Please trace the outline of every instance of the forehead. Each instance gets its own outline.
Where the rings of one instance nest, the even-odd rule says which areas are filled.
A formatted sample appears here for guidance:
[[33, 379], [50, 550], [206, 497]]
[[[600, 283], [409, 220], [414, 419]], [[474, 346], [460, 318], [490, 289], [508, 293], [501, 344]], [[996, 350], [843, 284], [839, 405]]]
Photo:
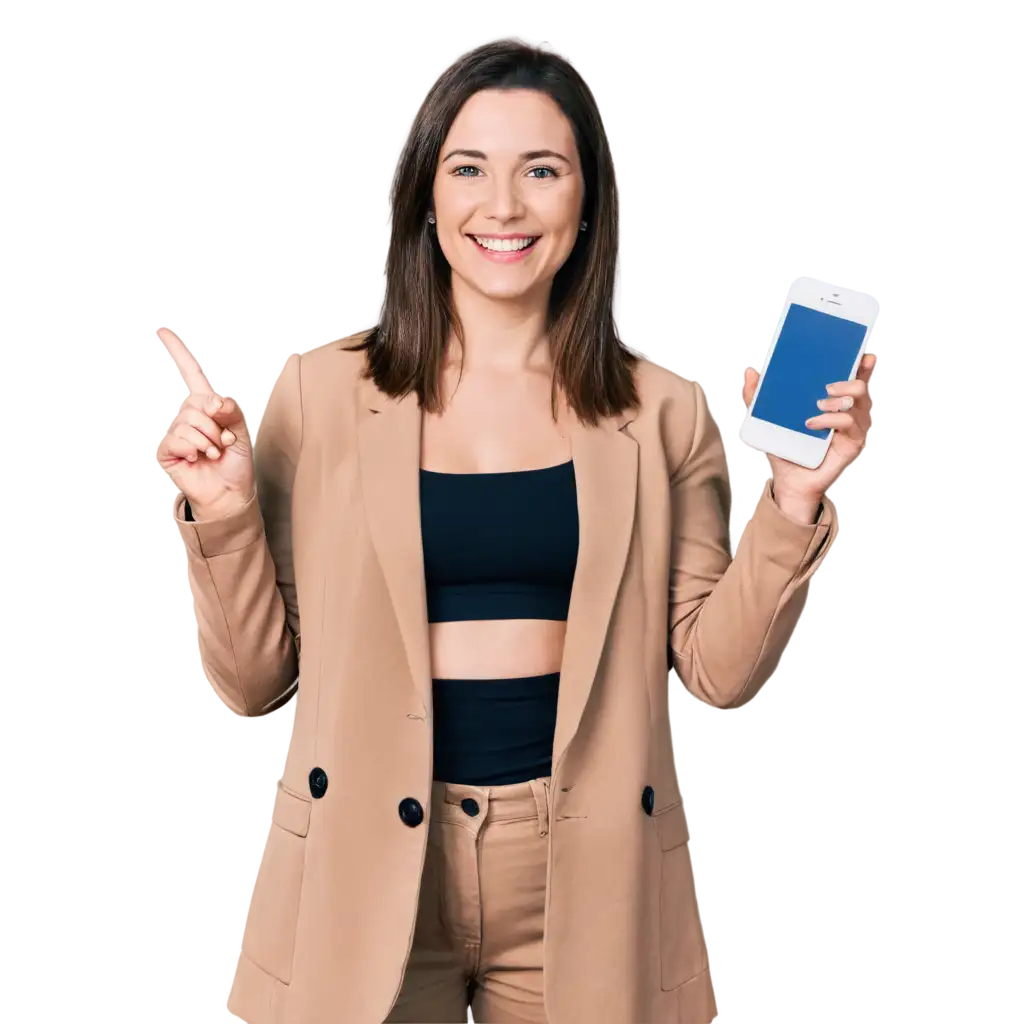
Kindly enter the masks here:
[[490, 158], [498, 156], [517, 156], [524, 151], [548, 148], [564, 154], [571, 159], [577, 159], [575, 143], [571, 125], [554, 100], [545, 93], [528, 89], [495, 90], [489, 89], [474, 93], [459, 111], [444, 142], [441, 157], [452, 147], [482, 150]]

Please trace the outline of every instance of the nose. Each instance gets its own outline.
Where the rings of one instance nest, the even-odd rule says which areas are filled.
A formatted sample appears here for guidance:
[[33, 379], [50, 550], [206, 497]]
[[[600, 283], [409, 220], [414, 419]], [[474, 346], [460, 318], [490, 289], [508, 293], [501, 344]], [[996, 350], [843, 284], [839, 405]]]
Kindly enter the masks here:
[[492, 179], [493, 185], [487, 197], [484, 213], [490, 219], [504, 223], [522, 217], [525, 212], [525, 205], [516, 178], [505, 178], [495, 175]]

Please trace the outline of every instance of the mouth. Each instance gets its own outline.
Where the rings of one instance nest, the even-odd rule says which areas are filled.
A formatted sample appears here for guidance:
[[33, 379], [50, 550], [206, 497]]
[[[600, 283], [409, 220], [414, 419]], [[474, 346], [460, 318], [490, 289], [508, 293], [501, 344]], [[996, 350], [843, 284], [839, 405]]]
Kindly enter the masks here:
[[541, 236], [534, 236], [517, 234], [501, 236], [487, 235], [471, 235], [467, 236], [481, 254], [492, 261], [503, 262], [513, 262], [525, 258]]

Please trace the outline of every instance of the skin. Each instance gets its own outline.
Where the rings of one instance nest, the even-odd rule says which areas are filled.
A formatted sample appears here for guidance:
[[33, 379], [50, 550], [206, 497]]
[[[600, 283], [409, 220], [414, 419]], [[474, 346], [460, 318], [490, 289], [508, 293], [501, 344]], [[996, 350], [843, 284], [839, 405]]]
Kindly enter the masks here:
[[[573, 457], [560, 403], [556, 419], [550, 413], [551, 359], [543, 324], [554, 277], [577, 242], [585, 192], [579, 157], [569, 122], [548, 96], [528, 90], [486, 90], [471, 97], [457, 116], [442, 147], [433, 185], [433, 207], [438, 241], [452, 268], [452, 293], [466, 336], [464, 346], [452, 335], [445, 364], [445, 408], [441, 414], [423, 414], [421, 466], [430, 470], [459, 473], [518, 471], [556, 465]], [[231, 514], [253, 496], [251, 438], [237, 403], [214, 392], [194, 357], [174, 332], [162, 327], [158, 332], [190, 391], [157, 451], [158, 460], [189, 500], [198, 520]], [[430, 624], [432, 671], [437, 678], [501, 678], [559, 671], [566, 623], [523, 619]], [[809, 427], [836, 429], [824, 462], [814, 471], [769, 454], [776, 500], [782, 512], [800, 523], [812, 523], [826, 490], [863, 449], [871, 421], [868, 385], [877, 357], [865, 353], [855, 380], [829, 384], [830, 397], [819, 402], [820, 414], [806, 421]], [[493, 262], [482, 253], [472, 237], [515, 233], [539, 237], [525, 258], [516, 262]], [[760, 375], [750, 366], [744, 371], [743, 402], [749, 407]]]

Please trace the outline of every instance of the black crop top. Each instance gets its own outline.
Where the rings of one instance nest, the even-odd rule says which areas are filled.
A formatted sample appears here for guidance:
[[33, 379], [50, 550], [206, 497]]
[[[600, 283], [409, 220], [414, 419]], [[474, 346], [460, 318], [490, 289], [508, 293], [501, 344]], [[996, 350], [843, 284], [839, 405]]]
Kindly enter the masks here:
[[577, 558], [579, 533], [574, 469], [572, 461], [541, 469], [492, 473], [444, 473], [420, 469], [420, 498], [422, 541], [429, 622], [523, 618], [566, 620]]

